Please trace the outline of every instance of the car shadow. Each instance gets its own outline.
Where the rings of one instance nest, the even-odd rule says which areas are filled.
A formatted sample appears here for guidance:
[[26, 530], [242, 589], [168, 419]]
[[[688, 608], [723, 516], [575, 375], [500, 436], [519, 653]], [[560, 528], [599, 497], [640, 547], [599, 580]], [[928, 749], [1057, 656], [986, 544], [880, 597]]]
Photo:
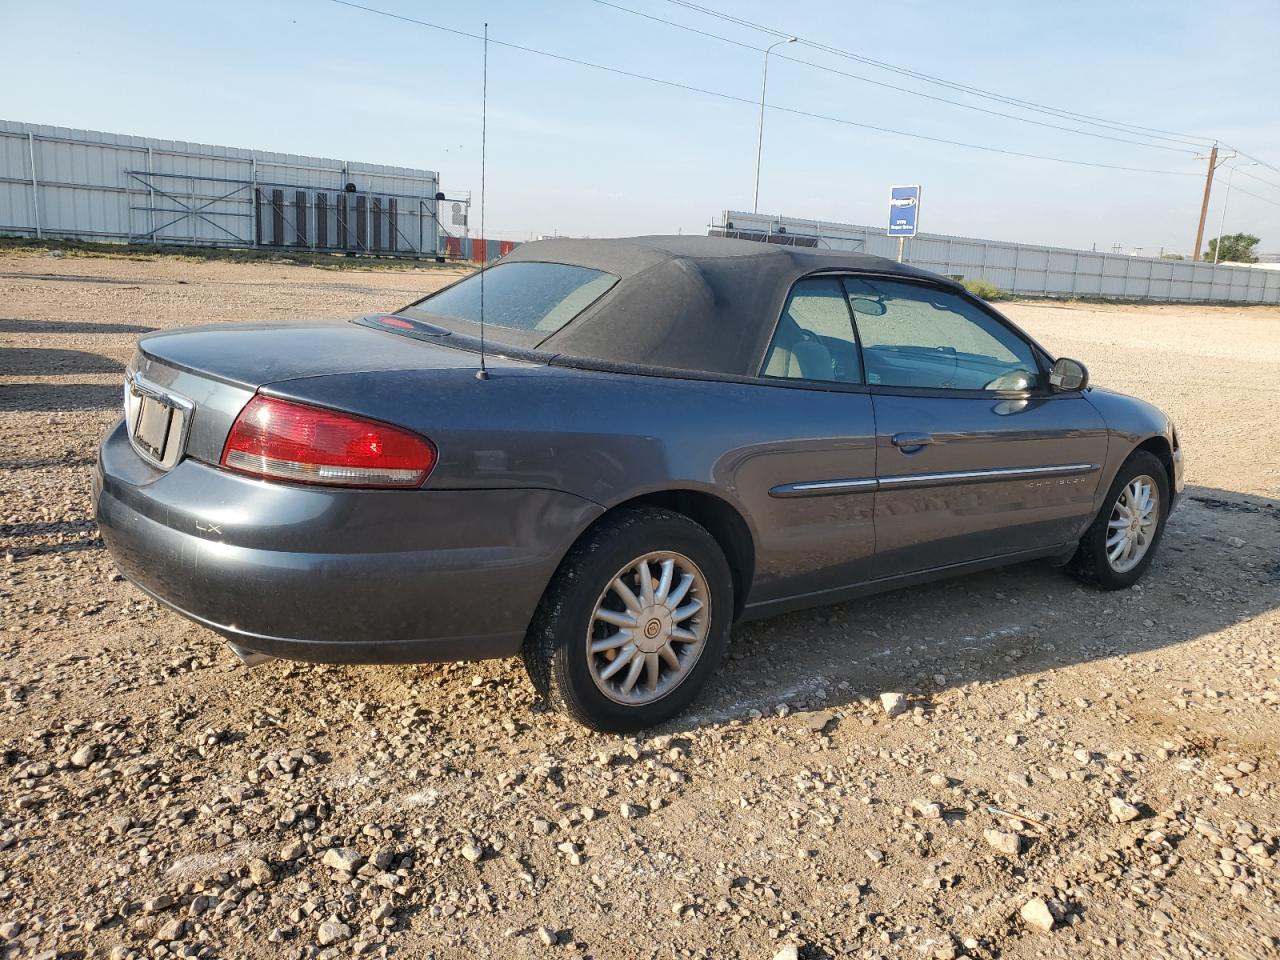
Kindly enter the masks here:
[[834, 710], [896, 691], [923, 705], [937, 691], [976, 682], [988, 682], [1177, 645], [1232, 626], [1280, 605], [1280, 500], [1209, 488], [1189, 487], [1170, 519], [1154, 563], [1141, 584], [1127, 591], [1105, 592], [1083, 585], [1045, 562], [1023, 564], [736, 626], [726, 658], [708, 690], [688, 713], [664, 726], [664, 732], [684, 731], [781, 708]]
[[80, 468], [94, 466], [97, 457], [87, 456], [78, 456], [73, 453], [69, 453], [61, 457], [36, 457], [29, 459], [0, 459], [0, 472], [24, 470], [37, 470], [55, 468]]
[[95, 521], [87, 518], [82, 519], [0, 523], [0, 542], [6, 543], [6, 555], [13, 557], [38, 556], [75, 553], [98, 549], [103, 546]]
[[76, 519], [72, 520], [40, 521], [27, 522], [0, 523], [0, 536], [11, 538], [18, 537], [40, 537], [91, 533], [96, 536], [96, 523], [90, 519]]
[[100, 354], [79, 350], [47, 348], [8, 347], [0, 350], [0, 375], [11, 376], [25, 376], [122, 373], [125, 366], [118, 361]]
[[159, 328], [137, 324], [105, 323], [77, 321], [34, 320], [30, 319], [0, 318], [0, 334], [32, 333], [37, 334], [92, 334], [139, 335], [151, 332]]
[[122, 404], [122, 388], [120, 384], [69, 383], [22, 383], [0, 385], [0, 411], [11, 412], [55, 412], [73, 410], [106, 409], [118, 407]]

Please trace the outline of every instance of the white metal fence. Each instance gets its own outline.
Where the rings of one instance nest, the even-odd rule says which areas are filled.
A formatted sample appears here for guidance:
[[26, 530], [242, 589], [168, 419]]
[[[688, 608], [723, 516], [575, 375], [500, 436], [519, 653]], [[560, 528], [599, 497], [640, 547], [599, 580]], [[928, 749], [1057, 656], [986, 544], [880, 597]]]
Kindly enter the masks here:
[[[922, 233], [905, 241], [904, 261], [931, 271], [956, 278], [987, 280], [1002, 290], [1016, 294], [1056, 297], [1076, 296], [1127, 299], [1251, 303], [1280, 303], [1280, 271], [1161, 258], [1141, 257]], [[897, 254], [897, 238], [887, 237], [881, 228], [731, 211], [725, 211], [721, 223], [713, 226], [710, 232], [794, 245], [863, 252], [893, 259]]]
[[435, 256], [439, 246], [437, 207], [438, 175], [431, 171], [12, 122], [0, 120], [0, 235], [211, 246], [268, 246], [408, 256]]

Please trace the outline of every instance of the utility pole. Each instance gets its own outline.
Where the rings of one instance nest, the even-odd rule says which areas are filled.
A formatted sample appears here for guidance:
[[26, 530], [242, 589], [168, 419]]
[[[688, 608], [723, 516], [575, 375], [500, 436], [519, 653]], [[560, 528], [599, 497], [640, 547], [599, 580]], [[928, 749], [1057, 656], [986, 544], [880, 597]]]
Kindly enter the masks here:
[[1201, 248], [1215, 170], [1222, 163], [1235, 157], [1234, 153], [1228, 156], [1219, 157], [1218, 145], [1215, 141], [1207, 158], [1198, 155], [1196, 159], [1207, 159], [1208, 163], [1205, 186], [1192, 260], [1198, 262], [1201, 258]]
[[1217, 164], [1218, 146], [1215, 141], [1208, 157], [1208, 165], [1206, 179], [1192, 260], [1199, 261], [1205, 225], [1210, 199], [1213, 177]]

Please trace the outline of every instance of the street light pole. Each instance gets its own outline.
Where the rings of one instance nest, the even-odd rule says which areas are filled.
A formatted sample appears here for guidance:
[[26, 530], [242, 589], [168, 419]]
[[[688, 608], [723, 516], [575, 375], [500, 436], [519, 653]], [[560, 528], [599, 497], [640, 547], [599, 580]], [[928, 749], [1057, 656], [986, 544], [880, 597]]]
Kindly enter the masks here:
[[1225, 218], [1228, 206], [1233, 176], [1236, 166], [1254, 166], [1259, 164], [1255, 162], [1247, 163], [1229, 167], [1228, 177], [1223, 206], [1221, 213], [1219, 235], [1215, 244], [1215, 254], [1213, 263], [1216, 265], [1219, 261], [1223, 233], [1225, 225]]
[[765, 111], [765, 99], [767, 87], [768, 58], [770, 52], [777, 46], [797, 42], [798, 37], [791, 37], [777, 42], [765, 48], [758, 134], [757, 159], [755, 178], [755, 185], [753, 197], [753, 213], [758, 212], [758, 196], [760, 176], [764, 119]]

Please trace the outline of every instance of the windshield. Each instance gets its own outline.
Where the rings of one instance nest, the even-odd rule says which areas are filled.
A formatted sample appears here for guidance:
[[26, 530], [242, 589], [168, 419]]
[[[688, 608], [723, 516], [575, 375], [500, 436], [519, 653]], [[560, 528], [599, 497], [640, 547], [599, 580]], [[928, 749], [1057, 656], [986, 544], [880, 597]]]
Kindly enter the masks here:
[[[485, 322], [488, 326], [541, 335], [538, 340], [557, 331], [612, 287], [619, 279], [614, 275], [575, 265], [535, 262], [499, 263], [484, 272]], [[454, 319], [478, 323], [480, 319], [480, 277], [477, 273], [406, 308], [400, 313], [413, 317]]]

